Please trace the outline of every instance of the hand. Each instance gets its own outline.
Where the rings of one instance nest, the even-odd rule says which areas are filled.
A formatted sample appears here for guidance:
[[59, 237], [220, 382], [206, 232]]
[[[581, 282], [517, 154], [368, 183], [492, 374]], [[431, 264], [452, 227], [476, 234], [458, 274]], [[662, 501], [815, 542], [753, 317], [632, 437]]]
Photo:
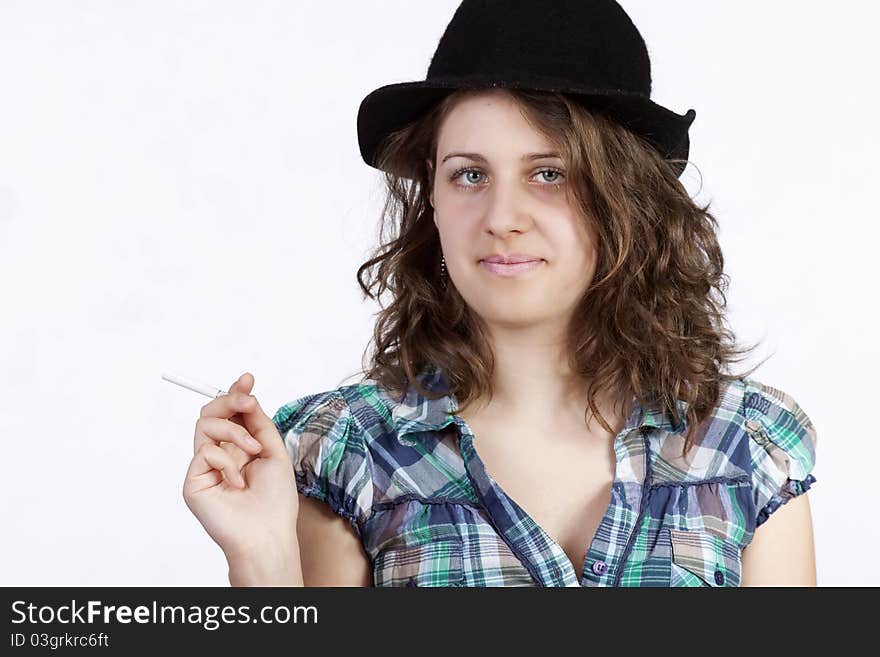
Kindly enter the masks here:
[[272, 419], [266, 415], [255, 398], [250, 394], [254, 381], [252, 375], [244, 373], [230, 388], [228, 393], [218, 397], [203, 406], [195, 428], [193, 458], [187, 471], [183, 487], [183, 499], [210, 536], [222, 549], [230, 563], [244, 561], [254, 555], [266, 554], [299, 557], [296, 530], [298, 502], [292, 463], [282, 439]]

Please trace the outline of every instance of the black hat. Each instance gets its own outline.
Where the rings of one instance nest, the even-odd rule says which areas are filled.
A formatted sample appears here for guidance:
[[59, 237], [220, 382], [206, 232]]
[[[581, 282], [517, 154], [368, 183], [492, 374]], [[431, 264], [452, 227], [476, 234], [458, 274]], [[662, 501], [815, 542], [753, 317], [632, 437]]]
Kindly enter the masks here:
[[[697, 113], [691, 108], [682, 116], [651, 101], [651, 65], [644, 39], [622, 7], [613, 0], [555, 0], [546, 3], [533, 0], [463, 0], [441, 38], [431, 60], [425, 80], [390, 84], [374, 90], [361, 101], [357, 118], [358, 139], [362, 157], [367, 164], [377, 169], [376, 152], [383, 137], [416, 119], [455, 89], [500, 87], [555, 91], [569, 94], [584, 105], [613, 118], [647, 140], [664, 158], [686, 160], [689, 152], [688, 130]], [[672, 163], [680, 177], [687, 163]]]

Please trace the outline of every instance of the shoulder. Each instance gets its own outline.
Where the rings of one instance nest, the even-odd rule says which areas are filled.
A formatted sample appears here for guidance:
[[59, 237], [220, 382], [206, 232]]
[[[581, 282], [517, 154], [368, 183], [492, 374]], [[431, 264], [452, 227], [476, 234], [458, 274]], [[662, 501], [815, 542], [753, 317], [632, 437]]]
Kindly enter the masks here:
[[800, 404], [789, 392], [752, 378], [742, 378], [742, 417], [748, 441], [754, 500], [756, 507], [756, 524], [760, 525], [780, 506], [792, 498], [805, 492], [816, 480], [812, 472], [816, 463], [817, 431], [811, 419]]
[[274, 414], [273, 421], [283, 437], [291, 431], [301, 433], [305, 428], [322, 433], [331, 433], [333, 429], [339, 438], [341, 431], [345, 431], [347, 441], [351, 443], [362, 441], [366, 442], [389, 424], [393, 409], [393, 402], [380, 386], [369, 380], [332, 389], [306, 394], [284, 404]]
[[334, 389], [315, 392], [300, 396], [281, 406], [272, 417], [292, 461], [297, 488], [301, 494], [326, 502], [337, 514], [348, 519], [359, 535], [372, 510], [373, 496], [372, 470], [373, 463], [362, 421], [357, 412], [360, 402], [356, 386], [344, 386]]
[[335, 423], [343, 419], [347, 421], [350, 411], [347, 401], [339, 389], [334, 389], [306, 394], [284, 404], [277, 410], [272, 419], [282, 436], [292, 430], [302, 429], [306, 424], [313, 424], [328, 420]]
[[804, 477], [815, 464], [815, 456], [818, 437], [816, 429], [811, 419], [795, 398], [786, 391], [751, 378], [744, 378], [743, 383], [743, 413], [745, 429], [755, 444], [766, 450], [780, 450], [793, 460], [791, 465], [800, 469], [791, 473]]

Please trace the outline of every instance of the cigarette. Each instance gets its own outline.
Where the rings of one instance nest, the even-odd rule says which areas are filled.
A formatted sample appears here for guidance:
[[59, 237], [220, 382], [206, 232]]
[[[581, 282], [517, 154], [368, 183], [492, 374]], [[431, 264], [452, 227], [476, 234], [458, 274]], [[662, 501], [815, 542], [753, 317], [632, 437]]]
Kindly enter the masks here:
[[166, 372], [161, 375], [164, 380], [171, 382], [211, 398], [215, 398], [229, 393], [221, 389], [192, 381], [186, 378], [170, 373]]

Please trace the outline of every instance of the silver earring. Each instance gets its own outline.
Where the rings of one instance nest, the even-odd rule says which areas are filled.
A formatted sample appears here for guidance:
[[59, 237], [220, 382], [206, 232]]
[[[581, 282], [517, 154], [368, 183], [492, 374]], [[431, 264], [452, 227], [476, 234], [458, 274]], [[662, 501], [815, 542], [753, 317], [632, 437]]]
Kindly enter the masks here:
[[447, 273], [445, 260], [445, 256], [441, 256], [441, 264], [440, 279], [442, 288], [446, 290], [447, 284]]

